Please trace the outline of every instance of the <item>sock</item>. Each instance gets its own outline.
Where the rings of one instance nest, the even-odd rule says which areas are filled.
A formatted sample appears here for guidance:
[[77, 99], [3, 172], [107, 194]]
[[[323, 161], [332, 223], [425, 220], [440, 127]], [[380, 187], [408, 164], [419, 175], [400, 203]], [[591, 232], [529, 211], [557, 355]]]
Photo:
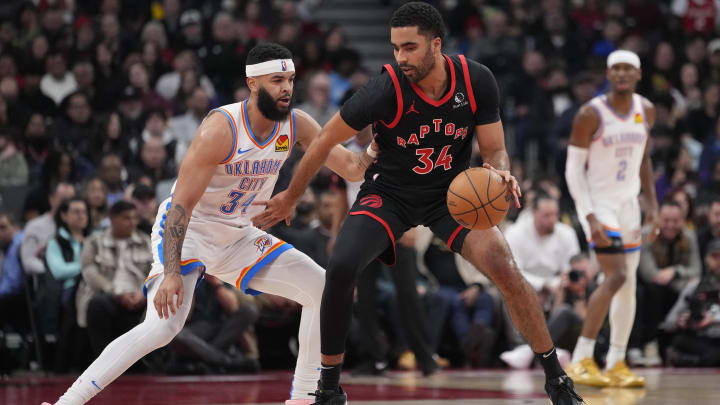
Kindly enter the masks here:
[[536, 353], [536, 356], [543, 368], [547, 379], [553, 379], [565, 374], [565, 373], [559, 363], [557, 356], [557, 351], [554, 346], [551, 350], [545, 353]]
[[573, 352], [572, 358], [572, 362], [575, 363], [589, 357], [592, 358], [594, 354], [595, 339], [585, 338], [587, 337], [580, 336]]
[[625, 359], [626, 350], [626, 346], [622, 346], [611, 344], [606, 358], [606, 370], [611, 369], [617, 363]]
[[322, 364], [321, 371], [321, 377], [320, 388], [323, 390], [337, 390], [339, 386], [340, 375], [342, 367], [342, 363], [335, 365], [328, 365]]

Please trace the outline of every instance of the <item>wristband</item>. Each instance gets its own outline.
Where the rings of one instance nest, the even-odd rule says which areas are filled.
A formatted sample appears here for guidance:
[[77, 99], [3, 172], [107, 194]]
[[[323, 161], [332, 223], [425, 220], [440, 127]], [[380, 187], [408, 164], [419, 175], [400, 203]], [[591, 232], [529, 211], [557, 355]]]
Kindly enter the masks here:
[[372, 148], [372, 143], [367, 147], [366, 152], [367, 154], [374, 159], [375, 159], [378, 157], [378, 153], [374, 150]]

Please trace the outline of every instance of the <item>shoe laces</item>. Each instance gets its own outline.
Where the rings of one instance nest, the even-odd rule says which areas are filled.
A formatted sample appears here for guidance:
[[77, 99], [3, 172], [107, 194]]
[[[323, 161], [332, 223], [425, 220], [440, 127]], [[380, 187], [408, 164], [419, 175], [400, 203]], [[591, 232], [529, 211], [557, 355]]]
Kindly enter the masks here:
[[568, 383], [568, 377], [564, 376], [560, 376], [562, 377], [558, 377], [558, 384], [552, 384], [556, 387], [557, 391], [562, 391], [568, 394], [576, 400], [585, 405], [583, 398], [572, 389]]

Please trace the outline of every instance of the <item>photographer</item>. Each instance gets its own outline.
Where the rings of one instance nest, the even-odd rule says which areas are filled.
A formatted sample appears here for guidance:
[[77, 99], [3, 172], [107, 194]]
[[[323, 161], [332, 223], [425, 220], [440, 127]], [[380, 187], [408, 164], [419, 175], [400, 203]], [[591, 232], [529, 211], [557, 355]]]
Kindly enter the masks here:
[[667, 349], [667, 360], [669, 364], [674, 366], [707, 367], [716, 367], [720, 365], [720, 240], [716, 239], [709, 243], [705, 260], [708, 271], [703, 278], [698, 281], [689, 283], [682, 293], [662, 325], [663, 329], [668, 332], [677, 332], [672, 341], [672, 345]]
[[554, 304], [548, 322], [548, 327], [552, 338], [558, 347], [572, 351], [581, 331], [586, 311], [588, 297], [596, 286], [595, 279], [597, 269], [586, 253], [580, 253], [570, 259], [571, 270], [562, 275], [560, 287], [555, 291]]

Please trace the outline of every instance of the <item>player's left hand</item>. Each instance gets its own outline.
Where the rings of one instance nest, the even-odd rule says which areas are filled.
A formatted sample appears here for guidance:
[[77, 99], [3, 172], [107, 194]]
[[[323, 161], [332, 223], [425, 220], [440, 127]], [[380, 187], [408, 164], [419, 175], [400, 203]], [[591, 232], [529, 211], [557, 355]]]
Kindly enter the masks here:
[[657, 238], [660, 232], [660, 227], [658, 213], [658, 208], [648, 208], [645, 218], [645, 226], [651, 226], [651, 228], [647, 238], [647, 242], [650, 243], [654, 242]]
[[270, 200], [262, 201], [255, 201], [250, 205], [261, 205], [267, 207], [261, 213], [251, 218], [253, 225], [264, 231], [267, 230], [278, 222], [284, 219], [286, 223], [289, 227], [296, 203], [292, 201], [285, 190], [273, 196]]
[[507, 170], [502, 170], [496, 169], [488, 163], [484, 163], [483, 167], [494, 172], [502, 177], [507, 186], [509, 191], [512, 193], [516, 207], [521, 209], [520, 198], [522, 197], [522, 193], [520, 189], [519, 184], [514, 176]]

